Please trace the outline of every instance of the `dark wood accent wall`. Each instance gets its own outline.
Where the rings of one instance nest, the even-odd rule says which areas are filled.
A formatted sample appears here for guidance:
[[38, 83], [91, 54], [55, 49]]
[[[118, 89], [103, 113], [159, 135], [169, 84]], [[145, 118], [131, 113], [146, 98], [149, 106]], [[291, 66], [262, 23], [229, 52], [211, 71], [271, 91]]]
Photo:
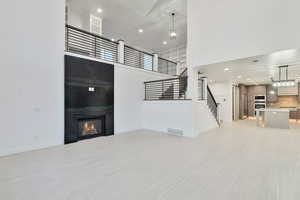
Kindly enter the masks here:
[[298, 100], [300, 103], [300, 83], [298, 83]]
[[240, 109], [239, 116], [241, 120], [242, 118], [243, 120], [244, 116], [248, 116], [248, 107], [247, 103], [248, 101], [247, 94], [248, 94], [247, 87], [245, 85], [241, 85], [239, 86], [240, 90], [240, 95], [239, 104], [240, 104], [239, 111]]

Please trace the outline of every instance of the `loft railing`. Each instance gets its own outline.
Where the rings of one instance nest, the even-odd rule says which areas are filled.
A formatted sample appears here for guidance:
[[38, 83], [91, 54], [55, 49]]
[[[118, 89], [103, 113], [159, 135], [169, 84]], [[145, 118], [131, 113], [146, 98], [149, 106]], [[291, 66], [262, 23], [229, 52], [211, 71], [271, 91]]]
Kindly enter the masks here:
[[187, 82], [187, 77], [183, 77], [179, 76], [181, 77], [170, 79], [157, 80], [153, 81], [145, 82], [145, 99], [146, 101], [157, 100], [186, 100]]
[[74, 27], [70, 25], [66, 25], [65, 32], [66, 37], [65, 44], [65, 50], [69, 52], [101, 59], [107, 61], [115, 63], [119, 63], [124, 64], [129, 66], [162, 73], [172, 75], [176, 75], [177, 69], [177, 63], [163, 58], [159, 58], [153, 54], [145, 52], [123, 44], [123, 46], [121, 43], [112, 41], [99, 35], [91, 33], [87, 31]]
[[118, 48], [118, 43], [105, 38], [100, 36], [77, 28], [69, 25], [66, 25], [66, 51], [83, 55], [93, 57], [112, 62], [117, 62], [117, 60], [118, 54], [117, 56]]
[[153, 65], [153, 60], [154, 56], [152, 54], [142, 51], [136, 49], [132, 47], [126, 46], [125, 45], [124, 52], [124, 60], [125, 60], [124, 64], [130, 66], [138, 68], [140, 68], [153, 71], [154, 70]]

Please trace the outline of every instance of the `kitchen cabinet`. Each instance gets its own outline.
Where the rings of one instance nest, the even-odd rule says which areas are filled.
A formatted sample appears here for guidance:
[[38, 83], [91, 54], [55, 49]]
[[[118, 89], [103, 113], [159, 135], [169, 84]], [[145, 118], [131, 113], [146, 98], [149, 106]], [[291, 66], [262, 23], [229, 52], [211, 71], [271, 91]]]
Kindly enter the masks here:
[[297, 113], [299, 112], [295, 111], [290, 111], [289, 115], [290, 119], [298, 119], [298, 114]]
[[266, 88], [267, 92], [266, 93], [267, 102], [269, 103], [273, 103], [278, 101], [278, 90], [275, 86], [274, 88], [273, 85], [267, 85]]
[[298, 100], [300, 103], [300, 83], [298, 83]]

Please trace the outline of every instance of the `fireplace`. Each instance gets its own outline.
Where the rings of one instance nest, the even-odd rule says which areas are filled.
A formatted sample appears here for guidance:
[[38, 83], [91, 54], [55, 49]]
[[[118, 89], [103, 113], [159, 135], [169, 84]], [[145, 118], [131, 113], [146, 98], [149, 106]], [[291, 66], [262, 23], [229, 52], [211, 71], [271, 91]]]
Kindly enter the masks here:
[[105, 116], [99, 116], [101, 117], [85, 118], [81, 118], [77, 120], [78, 126], [78, 131], [79, 139], [84, 139], [101, 136], [105, 135]]
[[65, 56], [65, 144], [71, 143], [86, 139], [103, 136], [110, 136], [114, 134], [114, 66], [112, 65], [84, 59], [70, 56]]

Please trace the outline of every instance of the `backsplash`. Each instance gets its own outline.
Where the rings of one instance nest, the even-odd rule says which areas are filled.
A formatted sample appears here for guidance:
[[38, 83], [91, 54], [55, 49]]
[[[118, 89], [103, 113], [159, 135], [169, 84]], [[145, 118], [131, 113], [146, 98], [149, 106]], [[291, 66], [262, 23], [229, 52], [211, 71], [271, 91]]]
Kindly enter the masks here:
[[298, 100], [298, 96], [278, 96], [278, 101], [274, 103], [270, 103], [269, 102], [268, 107], [276, 108], [285, 107], [300, 107], [300, 102]]

